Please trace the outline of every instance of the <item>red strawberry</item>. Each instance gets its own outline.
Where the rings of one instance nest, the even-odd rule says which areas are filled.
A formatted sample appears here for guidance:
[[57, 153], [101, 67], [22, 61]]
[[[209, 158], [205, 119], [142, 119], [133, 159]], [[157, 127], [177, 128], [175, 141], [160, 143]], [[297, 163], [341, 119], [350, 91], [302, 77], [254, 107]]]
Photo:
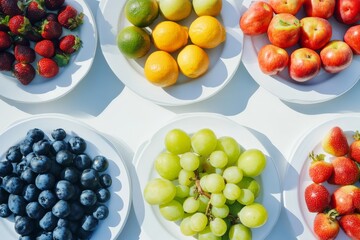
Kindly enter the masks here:
[[350, 214], [354, 212], [359, 206], [360, 196], [360, 189], [354, 185], [345, 185], [335, 190], [331, 196], [331, 200], [330, 202], [331, 208], [335, 209], [339, 214], [340, 215]]
[[32, 63], [35, 59], [36, 57], [35, 52], [31, 47], [22, 45], [16, 45], [14, 49], [14, 52], [15, 58], [18, 62], [25, 63]]
[[17, 15], [21, 15], [22, 14], [22, 10], [19, 7], [20, 4], [21, 6], [21, 1], [15, 0], [0, 0], [0, 8], [2, 12], [6, 15], [13, 16]]
[[53, 60], [49, 58], [44, 58], [40, 59], [37, 65], [37, 70], [39, 74], [40, 75], [46, 78], [51, 78], [57, 75], [59, 71], [59, 68], [56, 62]]
[[65, 0], [45, 0], [45, 5], [47, 9], [52, 10], [57, 10], [64, 4]]
[[31, 26], [30, 22], [27, 17], [21, 15], [17, 15], [12, 17], [11, 17], [9, 21], [9, 27], [11, 32], [16, 35], [23, 35], [27, 33], [31, 28]]
[[69, 5], [66, 5], [59, 10], [58, 15], [58, 21], [63, 27], [71, 30], [75, 29], [80, 25], [83, 23], [83, 19], [84, 15], [85, 14], [81, 13], [78, 14], [77, 10], [73, 7]]
[[54, 56], [55, 52], [55, 50], [54, 43], [50, 40], [45, 39], [45, 40], [40, 41], [35, 44], [35, 48], [34, 48], [36, 53], [43, 57], [50, 58]]
[[304, 195], [305, 196], [305, 200], [307, 207], [310, 212], [322, 212], [329, 206], [330, 198], [330, 194], [326, 188], [322, 185], [314, 183], [313, 183], [306, 187]]
[[318, 239], [321, 240], [330, 240], [335, 239], [338, 234], [340, 230], [340, 227], [338, 222], [336, 218], [337, 217], [337, 213], [335, 210], [331, 210], [327, 213], [318, 213], [315, 217], [313, 226], [314, 232]]
[[41, 33], [40, 31], [41, 36], [45, 39], [55, 39], [59, 38], [62, 34], [62, 29], [61, 25], [57, 22], [56, 21], [52, 21], [44, 20], [42, 25], [41, 28]]
[[12, 40], [9, 34], [5, 32], [1, 31], [0, 32], [0, 51], [6, 50], [6, 49], [10, 48], [10, 47], [12, 44]]
[[49, 12], [48, 14], [47, 12], [45, 19], [49, 21], [59, 21], [57, 19], [58, 15], [57, 14], [53, 12]]
[[348, 236], [353, 240], [360, 240], [360, 230], [359, 232], [360, 226], [360, 214], [356, 213], [347, 215], [341, 217], [339, 221], [341, 227], [346, 234]]
[[325, 154], [320, 154], [315, 156], [313, 152], [309, 154], [309, 157], [313, 160], [309, 168], [309, 175], [313, 182], [317, 183], [321, 183], [327, 181], [330, 177], [332, 174], [334, 169], [332, 164], [328, 162], [324, 161]]
[[9, 52], [5, 51], [6, 52], [0, 52], [0, 71], [11, 71], [12, 69], [13, 64], [15, 60], [15, 58], [13, 54]]
[[9, 31], [8, 23], [10, 18], [10, 16], [8, 15], [5, 16], [5, 15], [0, 14], [0, 31], [5, 31], [5, 32]]
[[343, 156], [347, 154], [349, 149], [349, 147], [346, 136], [342, 129], [340, 127], [336, 126], [335, 126], [326, 134], [322, 142], [322, 146], [325, 152], [326, 152], [335, 156]]
[[16, 63], [14, 66], [14, 74], [17, 79], [24, 85], [28, 85], [34, 78], [36, 73], [34, 68], [31, 64], [27, 63]]
[[356, 162], [360, 163], [360, 134], [357, 130], [353, 136], [354, 141], [350, 144], [349, 153], [349, 157], [356, 161]]
[[27, 16], [31, 23], [34, 23], [39, 21], [45, 18], [46, 14], [46, 12], [44, 6], [44, 1], [42, 0], [33, 0], [27, 4], [26, 13], [25, 15]]
[[359, 180], [359, 169], [357, 165], [354, 161], [347, 157], [336, 157], [332, 162], [333, 168], [334, 166], [334, 171], [328, 181], [329, 183], [339, 185], [348, 185], [353, 184]]
[[61, 38], [59, 42], [59, 48], [65, 53], [71, 54], [72, 53], [78, 50], [82, 46], [82, 42], [79, 37], [71, 34], [69, 35], [67, 35]]
[[30, 30], [25, 34], [26, 39], [31, 40], [29, 41], [37, 42], [43, 39], [44, 38], [40, 35], [40, 31], [38, 27], [34, 26], [32, 26]]

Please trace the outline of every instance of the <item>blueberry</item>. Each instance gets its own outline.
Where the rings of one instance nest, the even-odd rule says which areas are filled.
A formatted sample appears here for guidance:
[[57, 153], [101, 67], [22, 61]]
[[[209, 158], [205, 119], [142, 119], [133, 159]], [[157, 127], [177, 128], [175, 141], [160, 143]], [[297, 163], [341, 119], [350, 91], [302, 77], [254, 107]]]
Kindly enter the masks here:
[[52, 141], [50, 149], [51, 153], [55, 154], [62, 150], [67, 150], [68, 148], [67, 143], [65, 141], [61, 140], [58, 140], [53, 142]]
[[99, 220], [103, 220], [107, 218], [108, 217], [109, 211], [108, 207], [102, 204], [98, 204], [100, 205], [97, 205], [95, 209], [94, 208], [93, 217]]
[[62, 140], [66, 138], [66, 134], [67, 135], [65, 130], [61, 128], [57, 128], [59, 129], [54, 129], [51, 134], [52, 138], [55, 140]]
[[39, 233], [36, 237], [36, 240], [53, 240], [53, 233], [51, 232], [43, 232]]
[[24, 216], [26, 213], [26, 206], [27, 202], [22, 196], [18, 195], [10, 194], [8, 200], [8, 206], [11, 211], [15, 214], [22, 216]]
[[36, 142], [37, 142], [43, 139], [45, 135], [43, 131], [42, 130], [37, 128], [33, 128], [28, 131], [26, 135], [26, 139], [28, 139], [32, 141], [33, 143]]
[[17, 162], [21, 161], [21, 160], [23, 156], [20, 150], [20, 149], [19, 145], [15, 145], [17, 146], [13, 146], [9, 148], [6, 154], [6, 159], [11, 162]]
[[56, 155], [56, 162], [63, 166], [68, 166], [72, 165], [74, 157], [74, 154], [67, 150], [60, 150]]
[[4, 218], [9, 217], [12, 213], [13, 212], [9, 209], [8, 204], [4, 203], [0, 204], [0, 217]]
[[55, 161], [52, 161], [50, 170], [48, 171], [52, 174], [57, 178], [60, 178], [60, 175], [62, 171], [62, 166]]
[[40, 190], [34, 185], [36, 184], [29, 184], [24, 187], [23, 194], [24, 199], [29, 202], [37, 201], [38, 199], [39, 193], [40, 195]]
[[31, 152], [25, 156], [25, 160], [26, 160], [28, 167], [30, 164], [30, 162], [32, 158], [36, 156], [37, 155], [33, 152]]
[[6, 177], [4, 176], [11, 174], [13, 170], [13, 166], [11, 162], [6, 160], [2, 160], [4, 161], [0, 161], [0, 176], [2, 177]]
[[66, 180], [61, 180], [56, 184], [56, 188], [55, 191], [58, 198], [62, 200], [67, 200], [71, 199], [75, 192], [74, 186], [68, 181]]
[[101, 175], [100, 174], [99, 181], [101, 186], [105, 188], [109, 188], [112, 184], [112, 179], [110, 175], [106, 173]]
[[91, 206], [95, 205], [95, 204], [97, 201], [97, 197], [94, 191], [90, 190], [83, 190], [80, 196], [80, 203], [83, 205], [88, 207]]
[[17, 176], [13, 176], [5, 183], [4, 188], [8, 193], [13, 194], [21, 194], [24, 186], [24, 182], [18, 177]]
[[33, 157], [30, 162], [30, 168], [36, 173], [44, 173], [48, 171], [51, 167], [52, 162], [51, 159], [44, 155], [38, 155], [40, 156]]
[[109, 164], [107, 158], [103, 156], [99, 155], [97, 156], [93, 159], [92, 168], [99, 172], [103, 172], [104, 171], [108, 168]]
[[98, 187], [99, 183], [99, 175], [97, 171], [93, 169], [86, 169], [82, 172], [81, 177], [81, 184], [86, 188], [94, 189]]
[[21, 175], [22, 172], [28, 168], [28, 166], [26, 161], [24, 158], [24, 160], [16, 164], [15, 168], [15, 172], [17, 175]]
[[109, 190], [105, 188], [101, 188], [97, 190], [96, 193], [97, 198], [98, 202], [99, 202], [103, 203], [108, 201], [109, 200], [111, 195]]
[[83, 218], [82, 223], [82, 229], [86, 230], [87, 231], [91, 231], [95, 230], [96, 226], [97, 228], [98, 220], [91, 215], [87, 215]]
[[74, 183], [78, 182], [80, 175], [79, 171], [76, 168], [72, 167], [67, 167], [63, 169], [60, 175], [61, 179], [67, 180], [68, 181], [72, 183]]
[[0, 187], [0, 203], [7, 203], [8, 201], [9, 193], [4, 189]]
[[2, 180], [2, 186], [5, 186], [8, 181], [13, 177], [17, 177], [17, 174], [13, 173], [10, 173], [10, 174], [3, 177]]
[[80, 154], [75, 157], [74, 162], [76, 168], [82, 171], [83, 170], [90, 168], [91, 168], [92, 162], [91, 158], [86, 154]]
[[25, 182], [28, 183], [35, 183], [35, 181], [37, 174], [32, 171], [31, 168], [27, 168], [21, 173], [20, 178], [21, 179]]
[[45, 212], [44, 208], [37, 202], [31, 202], [26, 205], [26, 210], [27, 216], [33, 219], [40, 219], [44, 216]]
[[69, 220], [60, 218], [57, 223], [57, 226], [60, 227], [64, 227], [69, 228], [70, 226], [70, 222]]
[[24, 139], [19, 145], [20, 151], [21, 152], [23, 156], [27, 156], [29, 154], [33, 151], [32, 148], [33, 143], [32, 140], [28, 139]]
[[23, 235], [19, 237], [19, 240], [33, 240], [34, 238], [34, 236], [30, 235]]
[[63, 200], [59, 200], [53, 207], [52, 209], [52, 213], [57, 217], [59, 218], [63, 218], [67, 217], [70, 213], [70, 207], [67, 201]]
[[55, 205], [57, 201], [57, 197], [56, 196], [52, 191], [48, 190], [44, 190], [39, 194], [38, 201], [41, 206], [46, 209], [50, 209], [51, 208]]
[[74, 193], [71, 199], [69, 200], [74, 201], [79, 201], [80, 195], [82, 191], [82, 189], [77, 185], [73, 185], [74, 187]]
[[55, 177], [50, 173], [42, 173], [44, 174], [40, 174], [36, 177], [35, 182], [36, 187], [41, 190], [48, 190], [52, 189], [55, 185], [56, 181]]
[[53, 240], [69, 240], [73, 238], [72, 235], [71, 230], [70, 232], [69, 228], [61, 227], [56, 227], [53, 232]]
[[51, 231], [55, 228], [57, 224], [58, 218], [51, 213], [53, 212], [48, 212], [40, 219], [39, 224], [40, 228], [41, 228], [46, 231]]
[[51, 146], [49, 141], [47, 139], [43, 139], [39, 141], [34, 143], [33, 146], [33, 152], [38, 155], [47, 155], [49, 153], [50, 149]]
[[71, 151], [76, 154], [80, 154], [84, 152], [87, 146], [87, 145], [84, 139], [78, 136], [74, 136], [69, 139], [68, 143], [70, 151]]
[[84, 209], [82, 205], [79, 202], [75, 201], [70, 204], [70, 215], [68, 217], [69, 220], [74, 221], [80, 220], [84, 215]]
[[18, 218], [17, 218], [15, 222], [15, 230], [18, 234], [23, 235], [28, 235], [34, 230], [35, 226], [35, 222], [30, 218], [26, 216], [22, 216]]

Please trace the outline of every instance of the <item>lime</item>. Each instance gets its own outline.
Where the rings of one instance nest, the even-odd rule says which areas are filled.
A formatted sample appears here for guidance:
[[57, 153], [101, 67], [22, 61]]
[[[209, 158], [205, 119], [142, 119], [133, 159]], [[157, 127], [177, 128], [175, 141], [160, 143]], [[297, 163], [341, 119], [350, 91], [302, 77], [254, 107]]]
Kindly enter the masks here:
[[147, 54], [147, 53], [150, 49], [150, 37], [148, 33], [144, 30], [141, 28], [134, 26], [129, 26], [124, 28], [118, 33], [117, 38], [117, 44], [119, 49], [126, 57], [131, 58], [138, 58], [142, 57]]
[[130, 23], [131, 23], [136, 26], [140, 27], [144, 27], [148, 26], [153, 23], [156, 18], [158, 17], [159, 13], [159, 9], [158, 2], [155, 0], [128, 0], [126, 3], [125, 7], [125, 11], [126, 17]]
[[188, 0], [159, 0], [159, 5], [160, 11], [164, 17], [165, 18], [172, 21], [179, 21], [186, 18], [190, 15], [192, 9], [192, 5], [190, 1]]

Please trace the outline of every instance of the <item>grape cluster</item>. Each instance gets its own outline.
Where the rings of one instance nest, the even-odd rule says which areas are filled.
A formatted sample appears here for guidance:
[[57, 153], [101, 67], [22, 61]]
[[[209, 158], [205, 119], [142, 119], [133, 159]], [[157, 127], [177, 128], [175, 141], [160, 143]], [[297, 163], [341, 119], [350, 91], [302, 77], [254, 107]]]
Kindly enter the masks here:
[[261, 204], [255, 201], [261, 191], [259, 182], [254, 178], [260, 175], [266, 166], [266, 157], [259, 149], [244, 150], [235, 139], [229, 136], [218, 137], [211, 129], [203, 128], [191, 135], [180, 129], [172, 129], [166, 135], [164, 140], [166, 151], [160, 153], [156, 158], [154, 164], [155, 170], [160, 176], [149, 181], [144, 190], [144, 198], [149, 205], [158, 205], [160, 213], [165, 219], [179, 224], [181, 233], [186, 236], [195, 236], [199, 239], [221, 239], [225, 237], [229, 239], [252, 239], [251, 228], [261, 227], [266, 223], [268, 216], [266, 208]]
[[76, 239], [89, 239], [100, 221], [108, 217], [109, 211], [106, 205], [111, 195], [108, 189], [112, 183], [112, 178], [106, 171], [109, 164], [108, 159], [102, 155], [98, 155], [92, 158], [86, 153], [87, 147], [86, 141], [81, 137], [67, 134], [63, 128], [52, 130], [50, 139], [41, 129], [33, 128], [28, 131], [25, 138], [18, 144], [10, 147], [7, 151], [4, 158], [0, 162], [0, 217], [6, 218], [14, 215], [15, 223], [14, 227], [16, 232], [21, 235], [19, 239], [54, 239], [58, 240], [63, 239], [69, 240]]

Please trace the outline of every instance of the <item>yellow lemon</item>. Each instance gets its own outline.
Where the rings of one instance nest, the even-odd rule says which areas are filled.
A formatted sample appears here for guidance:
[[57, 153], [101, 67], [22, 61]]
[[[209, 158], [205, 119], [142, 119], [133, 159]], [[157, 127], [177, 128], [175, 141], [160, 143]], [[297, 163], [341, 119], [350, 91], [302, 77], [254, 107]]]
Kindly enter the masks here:
[[163, 51], [156, 51], [151, 53], [147, 59], [145, 63], [144, 70], [145, 76], [148, 81], [157, 86], [164, 87], [170, 86], [176, 83], [179, 73], [178, 66], [175, 59], [167, 52]]
[[178, 23], [171, 21], [163, 21], [156, 25], [152, 33], [153, 42], [158, 49], [169, 52], [173, 52], [179, 49], [184, 46], [188, 43], [188, 31], [187, 27], [179, 25]]
[[199, 16], [209, 15], [212, 16], [216, 16], [220, 14], [222, 7], [222, 0], [193, 0], [193, 2], [192, 2], [195, 13]]
[[192, 5], [190, 1], [188, 0], [159, 0], [159, 7], [162, 14], [166, 19], [174, 21], [179, 21], [183, 19], [184, 19], [190, 15], [192, 9]]
[[141, 28], [134, 26], [130, 26], [123, 28], [118, 34], [116, 39], [117, 41], [117, 45], [119, 49], [126, 57], [131, 58], [138, 58], [142, 57], [147, 54], [150, 49], [150, 37], [148, 33], [144, 30]]
[[208, 70], [210, 63], [209, 57], [207, 53], [201, 48], [195, 45], [190, 44], [192, 45], [188, 45], [182, 49], [179, 53], [177, 58], [177, 62], [182, 73], [186, 76], [190, 78], [196, 78], [202, 75]]
[[211, 16], [200, 16], [194, 20], [191, 24], [189, 28], [189, 36], [192, 42], [193, 43], [203, 48], [214, 48], [226, 40], [226, 32], [224, 27], [215, 17]]
[[159, 13], [159, 6], [157, 1], [155, 0], [127, 0], [125, 7], [125, 15], [129, 22], [136, 26], [141, 27], [145, 27], [150, 25], [158, 17]]

